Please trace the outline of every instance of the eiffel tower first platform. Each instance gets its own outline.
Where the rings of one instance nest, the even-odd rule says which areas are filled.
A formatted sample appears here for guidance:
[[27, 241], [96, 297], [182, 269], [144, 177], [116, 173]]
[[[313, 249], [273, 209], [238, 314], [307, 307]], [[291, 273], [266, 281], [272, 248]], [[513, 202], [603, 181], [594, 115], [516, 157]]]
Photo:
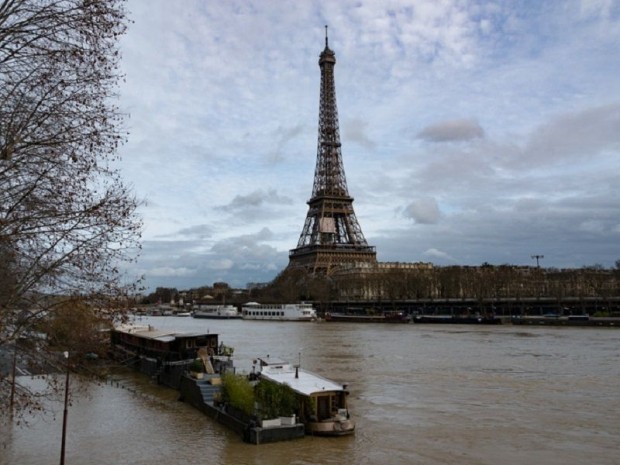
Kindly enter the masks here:
[[309, 210], [296, 248], [290, 250], [288, 269], [302, 267], [313, 273], [324, 273], [329, 274], [338, 267], [345, 265], [376, 264], [376, 252], [374, 247], [367, 244], [353, 209], [353, 197], [349, 196], [342, 159], [334, 76], [335, 53], [329, 48], [326, 25], [325, 48], [320, 55], [319, 62], [321, 73], [319, 123], [317, 157], [312, 195], [308, 202]]

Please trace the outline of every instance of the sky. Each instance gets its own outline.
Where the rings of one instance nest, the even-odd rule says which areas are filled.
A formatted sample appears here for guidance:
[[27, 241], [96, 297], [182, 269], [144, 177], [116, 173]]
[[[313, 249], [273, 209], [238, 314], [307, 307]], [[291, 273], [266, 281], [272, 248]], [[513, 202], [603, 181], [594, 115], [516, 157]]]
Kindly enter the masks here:
[[380, 262], [429, 262], [438, 266], [491, 264], [536, 265], [533, 255], [542, 255], [540, 266], [566, 268], [596, 265], [612, 268], [620, 252], [620, 0], [517, 0], [513, 1], [421, 0], [255, 0], [128, 0], [129, 30], [120, 42], [123, 79], [117, 104], [127, 116], [128, 142], [120, 149], [122, 176], [144, 203], [139, 210], [144, 222], [141, 257], [127, 272], [144, 276], [147, 290], [160, 286], [187, 289], [223, 281], [234, 287], [271, 280], [287, 265], [289, 250], [296, 247], [308, 209], [317, 151], [320, 71], [317, 60], [325, 45], [325, 25], [329, 25], [329, 46], [336, 54], [335, 81], [344, 167], [355, 213], [369, 245], [375, 246]]

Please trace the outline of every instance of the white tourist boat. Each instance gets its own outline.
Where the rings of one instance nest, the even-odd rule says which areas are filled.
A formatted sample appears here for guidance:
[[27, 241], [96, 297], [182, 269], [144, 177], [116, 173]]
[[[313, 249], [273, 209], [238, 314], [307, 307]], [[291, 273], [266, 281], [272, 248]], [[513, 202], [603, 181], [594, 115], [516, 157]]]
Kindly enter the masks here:
[[241, 318], [241, 315], [235, 306], [231, 305], [201, 305], [193, 312], [192, 316], [195, 318], [216, 319], [237, 319]]
[[313, 321], [317, 319], [316, 311], [310, 303], [287, 304], [262, 304], [255, 302], [250, 302], [242, 305], [242, 318], [245, 320], [260, 320], [283, 321]]

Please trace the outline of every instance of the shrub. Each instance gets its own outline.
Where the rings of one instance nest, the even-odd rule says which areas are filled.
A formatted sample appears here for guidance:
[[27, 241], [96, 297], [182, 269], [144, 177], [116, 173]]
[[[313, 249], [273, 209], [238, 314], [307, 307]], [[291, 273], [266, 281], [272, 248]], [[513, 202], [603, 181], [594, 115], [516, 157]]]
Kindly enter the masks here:
[[291, 387], [286, 384], [279, 384], [263, 379], [258, 384], [256, 388], [256, 399], [259, 404], [260, 413], [263, 418], [275, 418], [281, 416], [288, 416], [294, 413], [298, 405], [297, 396]]
[[247, 378], [247, 377], [228, 372], [222, 376], [222, 400], [228, 403], [235, 408], [240, 410], [247, 415], [252, 415], [254, 412], [254, 406], [255, 400], [254, 389]]

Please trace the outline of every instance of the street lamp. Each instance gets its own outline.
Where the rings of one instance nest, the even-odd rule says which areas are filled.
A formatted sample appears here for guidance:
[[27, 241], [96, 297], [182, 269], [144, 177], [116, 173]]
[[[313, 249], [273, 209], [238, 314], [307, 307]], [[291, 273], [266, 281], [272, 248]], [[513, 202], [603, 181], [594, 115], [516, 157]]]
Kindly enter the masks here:
[[10, 405], [10, 412], [11, 418], [13, 417], [14, 407], [14, 399], [16, 387], [16, 377], [17, 355], [17, 341], [15, 341], [14, 346], [13, 358], [12, 363], [11, 382]]
[[60, 465], [64, 465], [65, 461], [65, 445], [66, 437], [67, 415], [68, 400], [69, 384], [69, 352], [65, 350], [64, 355], [67, 361], [66, 370], [65, 393], [64, 403], [63, 418], [63, 424], [62, 437], [61, 448]]
[[544, 258], [544, 255], [532, 255], [531, 258], [536, 260], [537, 268], [540, 268], [539, 262], [539, 258], [540, 259]]

